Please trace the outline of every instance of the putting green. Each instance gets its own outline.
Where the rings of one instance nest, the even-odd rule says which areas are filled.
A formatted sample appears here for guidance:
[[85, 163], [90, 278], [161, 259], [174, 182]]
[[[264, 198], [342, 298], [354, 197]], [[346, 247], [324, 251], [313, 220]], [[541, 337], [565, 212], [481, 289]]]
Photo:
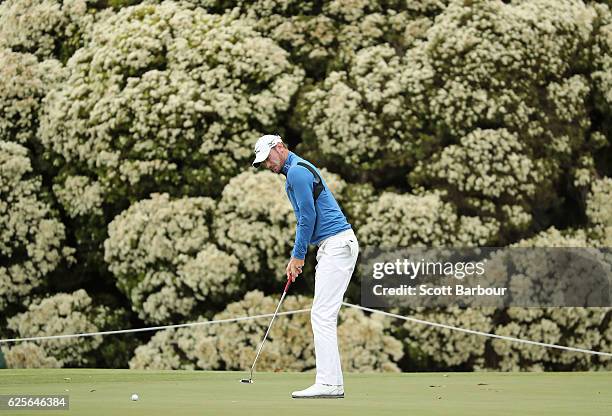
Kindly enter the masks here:
[[[309, 415], [450, 415], [455, 416], [481, 414], [500, 416], [505, 415], [612, 415], [612, 372], [573, 373], [447, 373], [361, 374], [345, 374], [346, 398], [334, 400], [295, 400], [290, 398], [290, 391], [307, 387], [313, 380], [313, 373], [256, 373], [254, 384], [241, 384], [238, 380], [246, 375], [242, 372], [167, 371], [110, 370], [99, 369], [30, 369], [26, 370], [0, 370], [0, 394], [68, 394], [70, 399], [70, 411], [45, 411], [44, 414], [105, 415], [151, 415], [178, 416], [189, 415], [290, 416]], [[0, 415], [41, 415], [40, 411], [0, 411]], [[136, 402], [130, 400], [131, 393], [138, 393], [141, 399]]]

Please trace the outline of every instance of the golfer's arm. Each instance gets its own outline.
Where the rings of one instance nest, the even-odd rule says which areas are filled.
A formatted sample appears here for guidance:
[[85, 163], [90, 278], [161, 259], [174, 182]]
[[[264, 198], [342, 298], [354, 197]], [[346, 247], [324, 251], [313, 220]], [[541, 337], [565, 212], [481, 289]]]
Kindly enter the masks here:
[[299, 216], [297, 219], [297, 224], [295, 241], [292, 253], [292, 257], [303, 260], [306, 256], [308, 245], [311, 239], [315, 227], [316, 214], [313, 196], [313, 176], [306, 168], [299, 167], [290, 170], [288, 179], [291, 183], [298, 208]]

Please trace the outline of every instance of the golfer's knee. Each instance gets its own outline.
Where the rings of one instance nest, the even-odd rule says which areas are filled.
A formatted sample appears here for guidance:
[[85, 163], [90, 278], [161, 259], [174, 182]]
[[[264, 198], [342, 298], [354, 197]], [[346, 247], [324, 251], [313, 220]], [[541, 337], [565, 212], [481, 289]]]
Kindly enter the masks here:
[[311, 320], [313, 324], [317, 324], [319, 326], [326, 326], [335, 327], [337, 323], [337, 314], [327, 313], [314, 308], [311, 311]]

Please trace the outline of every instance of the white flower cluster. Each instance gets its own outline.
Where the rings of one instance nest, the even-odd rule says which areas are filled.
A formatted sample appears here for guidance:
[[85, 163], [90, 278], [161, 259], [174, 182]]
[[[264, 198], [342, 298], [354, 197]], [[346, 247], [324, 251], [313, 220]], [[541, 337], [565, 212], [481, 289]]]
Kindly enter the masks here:
[[[612, 346], [611, 327], [606, 317], [607, 313], [606, 308], [523, 308], [513, 307], [506, 310], [509, 322], [495, 327], [495, 334], [601, 351], [609, 351]], [[514, 371], [523, 370], [540, 371], [545, 370], [608, 369], [612, 368], [612, 360], [602, 357], [595, 357], [580, 353], [563, 352], [543, 347], [512, 343], [500, 340], [493, 340], [491, 344], [498, 357], [497, 367], [504, 371]], [[513, 257], [516, 273], [531, 276], [541, 276], [539, 291], [550, 291], [549, 297], [558, 296], [559, 292], [553, 290], [555, 281], [571, 281], [580, 275], [585, 283], [578, 290], [591, 290], [584, 276], [595, 273], [585, 268], [591, 263], [573, 263], [566, 267], [564, 257], [548, 250], [533, 251]], [[597, 243], [589, 239], [585, 230], [570, 230], [560, 231], [552, 227], [532, 237], [520, 241], [512, 247], [558, 247], [562, 248], [593, 247]], [[548, 281], [543, 273], [551, 270], [558, 271]]]
[[556, 104], [553, 109], [558, 120], [566, 123], [575, 124], [579, 129], [578, 133], [581, 133], [590, 127], [590, 121], [587, 109], [586, 102], [591, 91], [588, 80], [582, 75], [576, 75], [561, 82], [551, 82], [547, 87], [549, 101]]
[[343, 368], [348, 371], [369, 372], [377, 371], [388, 372], [396, 372], [400, 371], [396, 363], [403, 355], [403, 349], [401, 341], [388, 334], [390, 330], [390, 321], [382, 315], [371, 315], [367, 317], [361, 311], [351, 308], [345, 308], [341, 310], [339, 317], [338, 336], [340, 345], [341, 359]]
[[[522, 240], [511, 246], [520, 248], [545, 247], [547, 249], [531, 250], [512, 250], [508, 252], [511, 266], [507, 273], [512, 275], [510, 286], [516, 286], [519, 293], [513, 295], [513, 301], [540, 304], [544, 302], [551, 302], [560, 305], [599, 305], [601, 300], [601, 286], [612, 284], [612, 271], [608, 270], [612, 255], [594, 250], [590, 251], [580, 251], [571, 249], [591, 247], [597, 245], [584, 230], [568, 230], [560, 231], [553, 227], [540, 233], [529, 239]], [[550, 247], [566, 249], [564, 250], [555, 250]]]
[[348, 184], [345, 188], [343, 195], [339, 196], [334, 193], [339, 202], [341, 202], [341, 207], [348, 221], [352, 226], [356, 233], [358, 233], [362, 225], [365, 224], [368, 219], [368, 209], [378, 198], [374, 188], [371, 184], [366, 182], [367, 183], [356, 183]]
[[[210, 325], [160, 331], [147, 344], [137, 348], [134, 357], [130, 362], [130, 368], [149, 369], [220, 369], [242, 370], [250, 367], [269, 321], [265, 318], [211, 326]], [[402, 356], [402, 343], [386, 334], [387, 324], [381, 319], [366, 316], [359, 310], [341, 310], [339, 317], [338, 336], [343, 369], [347, 371], [399, 371], [395, 362]], [[257, 368], [262, 371], [282, 370], [287, 371], [300, 371], [313, 369], [315, 364], [313, 340], [307, 313], [278, 317], [266, 341], [265, 353], [258, 359]], [[274, 312], [278, 298], [264, 296], [262, 292], [254, 291], [246, 294], [242, 301], [230, 304], [224, 312], [216, 315], [214, 319], [220, 319]], [[300, 295], [286, 297], [284, 304], [286, 309], [291, 310], [310, 307], [311, 299]]]
[[0, 109], [0, 140], [16, 142], [24, 145], [35, 137], [37, 127], [37, 119], [42, 100], [47, 91], [58, 83], [64, 75], [63, 69], [59, 61], [50, 59], [39, 63], [35, 56], [30, 54], [13, 52], [9, 49], [0, 48]]
[[[489, 1], [480, 1], [467, 5], [455, 1], [442, 13], [428, 33], [427, 55], [435, 72], [433, 94], [431, 100], [432, 116], [440, 129], [456, 137], [466, 137], [489, 126], [503, 133], [504, 142], [516, 144], [508, 151], [497, 150], [497, 157], [482, 165], [481, 159], [490, 156], [485, 142], [473, 140], [470, 156], [463, 157], [474, 163], [445, 164], [444, 187], [460, 172], [452, 186], [456, 204], [484, 216], [494, 216], [502, 223], [501, 242], [507, 238], [508, 233], [527, 231], [532, 224], [531, 208], [552, 206], [558, 198], [558, 184], [569, 167], [578, 162], [578, 166], [571, 168], [577, 186], [585, 186], [591, 179], [593, 169], [589, 169], [589, 155], [575, 157], [584, 152], [585, 139], [591, 124], [588, 101], [592, 93], [590, 82], [584, 75], [570, 75], [590, 66], [592, 38], [603, 30], [596, 30], [597, 9], [575, 1], [538, 0], [505, 3]], [[434, 158], [448, 156], [449, 150], [443, 149]], [[469, 181], [480, 181], [480, 191]], [[428, 185], [436, 187], [440, 184], [432, 180]]]
[[411, 180], [416, 183], [432, 185], [439, 189], [445, 189], [452, 195], [459, 195], [461, 199], [483, 217], [494, 216], [507, 226], [512, 226], [522, 229], [530, 224], [529, 204], [540, 187], [547, 184], [541, 167], [528, 156], [527, 150], [517, 135], [505, 129], [493, 130], [477, 129], [462, 138], [458, 144], [445, 147], [433, 160], [420, 162], [411, 174]]
[[32, 342], [22, 342], [10, 347], [3, 347], [2, 351], [5, 357], [7, 368], [58, 368], [62, 367], [62, 362], [51, 356], [48, 356], [42, 347]]
[[317, 87], [305, 94], [298, 107], [298, 115], [314, 135], [305, 135], [305, 145], [316, 150], [318, 155], [335, 164], [339, 163], [348, 176], [357, 164], [362, 171], [382, 171], [386, 168], [404, 166], [413, 162], [421, 150], [423, 137], [418, 134], [424, 123], [426, 82], [432, 73], [420, 63], [421, 59], [417, 52], [409, 54], [401, 60], [390, 45], [380, 45], [360, 50], [348, 70], [333, 72]]
[[[57, 335], [99, 331], [105, 321], [114, 313], [107, 307], [93, 305], [91, 297], [81, 288], [73, 293], [61, 293], [34, 302], [29, 306], [27, 311], [16, 315], [8, 319], [8, 328], [16, 333], [19, 338]], [[56, 367], [82, 365], [90, 363], [88, 354], [95, 350], [102, 342], [102, 336], [94, 336], [82, 338], [65, 338], [37, 341], [37, 345], [18, 344], [10, 349], [7, 354], [7, 363], [9, 367]], [[32, 357], [24, 357], [27, 352]]]
[[104, 258], [110, 270], [116, 277], [118, 286], [130, 299], [133, 308], [143, 320], [153, 323], [168, 322], [169, 319], [190, 317], [200, 308], [201, 312], [223, 303], [224, 298], [237, 292], [244, 277], [239, 270], [239, 259], [233, 255], [219, 249], [212, 241], [211, 226], [215, 202], [209, 198], [184, 198], [172, 200], [168, 194], [152, 194], [151, 198], [135, 203], [113, 220], [108, 227], [108, 239], [104, 242], [105, 254]]
[[592, 239], [591, 244], [598, 247], [612, 247], [612, 207], [610, 203], [612, 199], [612, 178], [605, 177], [595, 180], [591, 184], [591, 188], [587, 198], [586, 214], [591, 226], [588, 230]]
[[[568, 75], [589, 66], [588, 58], [597, 14], [592, 7], [576, 1], [539, 0], [507, 4], [497, 1], [451, 2], [428, 28], [424, 42], [416, 42], [406, 53], [385, 43], [359, 50], [342, 71], [332, 72], [299, 101], [297, 119], [305, 128], [304, 145], [348, 172], [342, 172], [347, 178], [353, 164], [359, 164], [362, 170], [380, 169], [382, 173], [393, 174], [389, 168], [401, 166], [409, 169], [417, 159], [425, 161], [441, 144], [467, 135], [477, 128], [504, 128], [517, 135], [529, 155], [534, 151], [534, 162], [538, 163], [552, 182], [563, 174], [563, 165], [571, 162], [573, 153], [580, 148], [590, 125], [587, 101], [591, 89], [584, 75]], [[519, 215], [512, 228], [524, 228], [528, 219], [515, 205], [503, 208]], [[538, 159], [551, 159], [544, 164]], [[543, 87], [547, 94], [539, 93]]]
[[485, 246], [496, 237], [499, 224], [493, 220], [484, 221], [477, 217], [460, 217], [451, 203], [444, 202], [438, 193], [426, 193], [421, 195], [403, 194], [397, 194], [390, 192], [385, 192], [368, 208], [365, 223], [358, 231], [360, 240], [365, 244], [388, 248], [421, 246], [426, 247], [438, 247], [446, 245], [459, 244], [466, 246], [480, 245]]
[[512, 247], [588, 247], [589, 245], [586, 233], [582, 230], [559, 230], [555, 227], [551, 227], [529, 238], [523, 239], [513, 244]]
[[88, 10], [88, 4], [96, 3], [96, 0], [6, 0], [0, 4], [0, 48], [7, 47], [17, 52], [28, 52], [34, 54], [41, 60], [53, 57], [64, 58], [59, 51], [62, 47], [73, 50], [80, 45], [82, 33], [94, 21], [94, 14]]
[[594, 61], [595, 71], [591, 74], [594, 84], [597, 98], [595, 101], [596, 106], [606, 113], [612, 112], [612, 12], [609, 5], [597, 5], [593, 7], [597, 12], [600, 26], [595, 37], [595, 42], [592, 55]]
[[64, 225], [53, 214], [42, 193], [40, 179], [32, 175], [32, 169], [27, 149], [16, 143], [0, 141], [0, 255], [4, 260], [0, 268], [0, 312], [10, 303], [21, 301], [35, 289], [43, 284], [43, 278], [57, 267], [63, 257], [71, 254], [71, 250], [63, 247], [65, 232]]
[[287, 53], [269, 39], [263, 38], [244, 21], [232, 14], [210, 15], [199, 9], [192, 10], [184, 4], [168, 1], [158, 5], [145, 4], [124, 8], [93, 26], [91, 40], [74, 54], [67, 64], [68, 77], [65, 83], [50, 92], [45, 98], [40, 123], [39, 136], [45, 147], [56, 154], [56, 164], [71, 173], [88, 174], [116, 199], [128, 196], [146, 197], [151, 191], [180, 188], [184, 194], [218, 195], [221, 187], [250, 160], [252, 142], [259, 128], [271, 128], [286, 110], [303, 77], [303, 72], [289, 63]]
[[[574, 353], [537, 346], [515, 343], [500, 339], [484, 340], [476, 335], [426, 325], [416, 326], [410, 322], [403, 325], [405, 350], [414, 352], [414, 360], [421, 358], [423, 353], [434, 362], [446, 367], [455, 367], [463, 369], [484, 370], [494, 368], [504, 371], [582, 370], [608, 369], [612, 368], [612, 360], [604, 357], [596, 357], [581, 353]], [[416, 318], [494, 334], [608, 352], [612, 344], [610, 335], [611, 325], [606, 318], [606, 308], [521, 308], [513, 307], [506, 309], [507, 323], [496, 325], [494, 320], [495, 312], [494, 308], [447, 308], [443, 310], [428, 310], [420, 309], [407, 314]], [[485, 351], [489, 343], [495, 355], [485, 358]]]
[[439, 17], [428, 33], [428, 54], [435, 69], [437, 87], [431, 103], [434, 114], [454, 135], [463, 136], [475, 127], [484, 123], [514, 128], [535, 139], [541, 136], [545, 117], [539, 111], [540, 103], [534, 90], [548, 81], [562, 78], [586, 49], [593, 29], [594, 11], [582, 2], [567, 0], [538, 0], [507, 3], [495, 1], [477, 1], [467, 5], [461, 2], [452, 2]]
[[296, 221], [294, 213], [285, 191], [283, 179], [279, 175], [266, 171], [253, 172], [246, 171], [231, 179], [224, 189], [215, 214], [215, 236], [220, 246], [227, 249], [239, 258], [247, 271], [257, 273], [263, 270], [275, 273], [280, 280], [283, 276], [278, 274], [278, 270], [284, 270], [293, 244]]
[[577, 190], [579, 192], [583, 194], [591, 188], [591, 184], [599, 177], [599, 173], [597, 172], [596, 163], [593, 156], [599, 150], [604, 150], [605, 144], [601, 141], [602, 133], [595, 131], [590, 136], [589, 144], [593, 149], [590, 153], [586, 153], [581, 156], [575, 161], [575, 165], [572, 170], [573, 185]]
[[53, 185], [53, 191], [59, 201], [66, 210], [69, 216], [73, 218], [86, 215], [102, 215], [102, 197], [103, 191], [99, 183], [92, 181], [89, 177], [76, 175], [67, 177], [63, 183]]
[[[609, 351], [612, 346], [611, 332], [612, 326], [607, 317], [609, 311], [605, 308], [509, 308], [507, 312], [510, 322], [495, 328], [495, 334], [507, 336], [600, 351]], [[580, 370], [612, 370], [612, 359], [581, 353], [562, 351], [538, 346], [513, 343], [495, 339], [490, 343], [499, 358], [498, 368], [504, 371], [532, 371], [555, 370], [575, 371]]]
[[422, 162], [415, 168], [415, 173], [431, 176], [432, 178], [446, 182], [461, 193], [471, 195], [475, 194], [481, 197], [498, 199], [503, 197], [519, 201], [525, 196], [533, 196], [536, 190], [536, 183], [542, 179], [535, 170], [536, 166], [524, 152], [524, 147], [517, 136], [504, 129], [498, 130], [483, 130], [477, 129], [466, 136], [462, 137], [458, 145], [451, 145], [444, 148], [439, 156], [432, 162], [426, 164]]
[[289, 14], [311, 14], [314, 10], [316, 5], [312, 2], [305, 2], [298, 0], [185, 0], [188, 2], [220, 14], [229, 9], [239, 8], [242, 12], [253, 8], [253, 12], [257, 12], [259, 16], [268, 16], [276, 14], [288, 15]]
[[355, 186], [352, 184], [349, 185], [340, 175], [331, 172], [327, 169], [323, 167], [319, 169], [322, 177], [329, 190], [333, 195], [336, 200], [340, 203], [346, 202], [351, 192], [351, 187]]
[[[423, 353], [429, 359], [445, 367], [461, 366], [461, 368], [480, 369], [486, 367], [485, 356], [486, 343], [479, 337], [472, 334], [450, 330], [445, 328], [439, 328], [428, 325], [420, 325], [408, 322], [401, 327], [406, 331], [403, 339], [406, 350], [416, 352], [416, 356], [411, 358], [416, 359]], [[492, 332], [494, 308], [467, 308], [449, 307], [442, 310], [429, 310], [421, 308], [405, 313], [415, 318], [483, 332]]]
[[612, 178], [605, 177], [592, 183], [591, 191], [587, 201], [587, 208], [586, 213], [591, 223], [601, 225], [607, 228], [609, 232], [612, 232], [612, 206], [610, 202], [612, 201]]
[[276, 41], [292, 54], [292, 59], [306, 69], [309, 74], [323, 75], [333, 68], [345, 68], [357, 50], [389, 41], [400, 49], [405, 49], [417, 39], [424, 39], [424, 32], [433, 22], [433, 17], [446, 7], [447, 1], [422, 1], [417, 3], [352, 0], [337, 0], [324, 2], [319, 6], [312, 2], [269, 0], [239, 1], [225, 2], [198, 0], [189, 1], [219, 12], [237, 6], [243, 14], [255, 22], [255, 27], [266, 36]]

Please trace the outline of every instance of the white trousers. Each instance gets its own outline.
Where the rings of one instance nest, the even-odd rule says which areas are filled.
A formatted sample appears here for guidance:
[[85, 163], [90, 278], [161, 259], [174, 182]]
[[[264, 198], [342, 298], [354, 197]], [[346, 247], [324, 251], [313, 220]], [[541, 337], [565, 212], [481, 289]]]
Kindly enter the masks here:
[[354, 270], [359, 251], [358, 241], [352, 229], [349, 229], [321, 241], [317, 253], [317, 262], [315, 276], [315, 290], [313, 303], [311, 311], [311, 323], [314, 336], [316, 363], [316, 383], [335, 385], [344, 385], [337, 339], [337, 317], [352, 274]]

